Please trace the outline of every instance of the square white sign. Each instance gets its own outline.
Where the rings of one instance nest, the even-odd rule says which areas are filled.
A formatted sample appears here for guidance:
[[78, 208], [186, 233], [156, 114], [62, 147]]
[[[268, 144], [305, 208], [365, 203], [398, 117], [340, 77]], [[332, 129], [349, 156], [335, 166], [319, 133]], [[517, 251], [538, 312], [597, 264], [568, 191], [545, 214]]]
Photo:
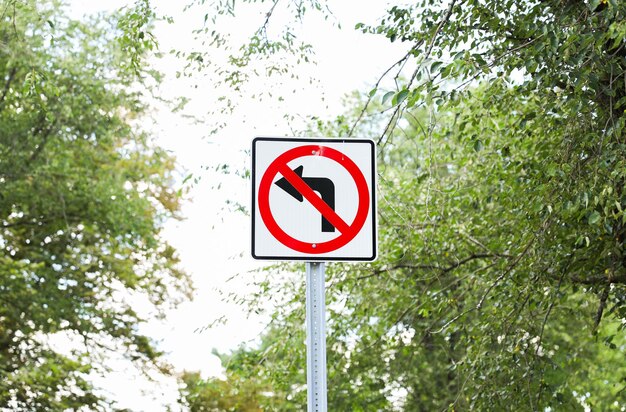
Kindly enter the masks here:
[[376, 188], [375, 143], [370, 139], [288, 138], [257, 137], [252, 141], [252, 256], [256, 259], [279, 260], [332, 261], [373, 261], [376, 257], [377, 246], [376, 231]]

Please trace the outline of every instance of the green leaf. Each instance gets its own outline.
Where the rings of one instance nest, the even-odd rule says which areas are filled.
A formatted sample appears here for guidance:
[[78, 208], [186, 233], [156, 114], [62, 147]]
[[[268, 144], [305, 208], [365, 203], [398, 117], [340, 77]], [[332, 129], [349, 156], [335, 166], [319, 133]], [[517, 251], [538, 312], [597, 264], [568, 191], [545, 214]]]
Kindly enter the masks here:
[[385, 93], [382, 98], [381, 104], [383, 104], [383, 105], [391, 98], [395, 95], [395, 93], [394, 91], [390, 91], [390, 92]]
[[473, 150], [477, 152], [481, 150], [483, 146], [482, 141], [480, 139], [476, 139], [473, 144]]
[[588, 219], [588, 223], [592, 225], [595, 225], [600, 222], [601, 218], [600, 212], [594, 211], [589, 215]]
[[437, 61], [433, 63], [430, 68], [430, 72], [433, 73], [439, 69], [442, 66], [443, 62], [439, 61]]
[[394, 96], [392, 100], [392, 105], [395, 106], [400, 104], [405, 100], [408, 95], [409, 91], [407, 89], [403, 89]]
[[455, 65], [454, 63], [451, 63], [446, 66], [445, 66], [441, 72], [441, 78], [443, 79], [449, 76], [451, 73]]

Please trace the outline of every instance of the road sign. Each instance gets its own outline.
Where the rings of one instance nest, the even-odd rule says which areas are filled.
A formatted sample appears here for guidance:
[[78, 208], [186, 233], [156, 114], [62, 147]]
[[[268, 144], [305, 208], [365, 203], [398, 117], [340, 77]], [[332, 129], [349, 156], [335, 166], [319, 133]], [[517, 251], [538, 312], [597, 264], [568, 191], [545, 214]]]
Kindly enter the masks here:
[[376, 258], [375, 146], [373, 141], [361, 139], [315, 139], [258, 137], [253, 140], [252, 149], [252, 256], [257, 259], [323, 261], [370, 261]]

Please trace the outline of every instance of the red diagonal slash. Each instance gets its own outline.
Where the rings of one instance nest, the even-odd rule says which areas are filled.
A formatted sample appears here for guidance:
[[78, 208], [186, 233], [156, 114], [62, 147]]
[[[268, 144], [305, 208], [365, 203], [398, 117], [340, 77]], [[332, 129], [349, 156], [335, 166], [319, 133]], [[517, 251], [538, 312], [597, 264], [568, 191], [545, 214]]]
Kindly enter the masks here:
[[332, 225], [342, 233], [345, 233], [350, 230], [350, 226], [325, 202], [304, 182], [302, 178], [295, 173], [292, 169], [288, 167], [286, 163], [282, 163], [278, 168], [279, 173], [283, 175], [287, 181], [313, 205]]

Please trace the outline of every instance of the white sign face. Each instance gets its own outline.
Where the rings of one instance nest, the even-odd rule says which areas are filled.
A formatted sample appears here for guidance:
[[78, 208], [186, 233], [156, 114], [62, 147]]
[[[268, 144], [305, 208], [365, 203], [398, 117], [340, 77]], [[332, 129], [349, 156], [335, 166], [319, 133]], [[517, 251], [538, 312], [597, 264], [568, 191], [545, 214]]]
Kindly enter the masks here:
[[256, 137], [252, 144], [252, 256], [256, 259], [281, 260], [330, 261], [370, 261], [376, 259], [375, 146], [374, 141], [359, 139], [325, 139]]

